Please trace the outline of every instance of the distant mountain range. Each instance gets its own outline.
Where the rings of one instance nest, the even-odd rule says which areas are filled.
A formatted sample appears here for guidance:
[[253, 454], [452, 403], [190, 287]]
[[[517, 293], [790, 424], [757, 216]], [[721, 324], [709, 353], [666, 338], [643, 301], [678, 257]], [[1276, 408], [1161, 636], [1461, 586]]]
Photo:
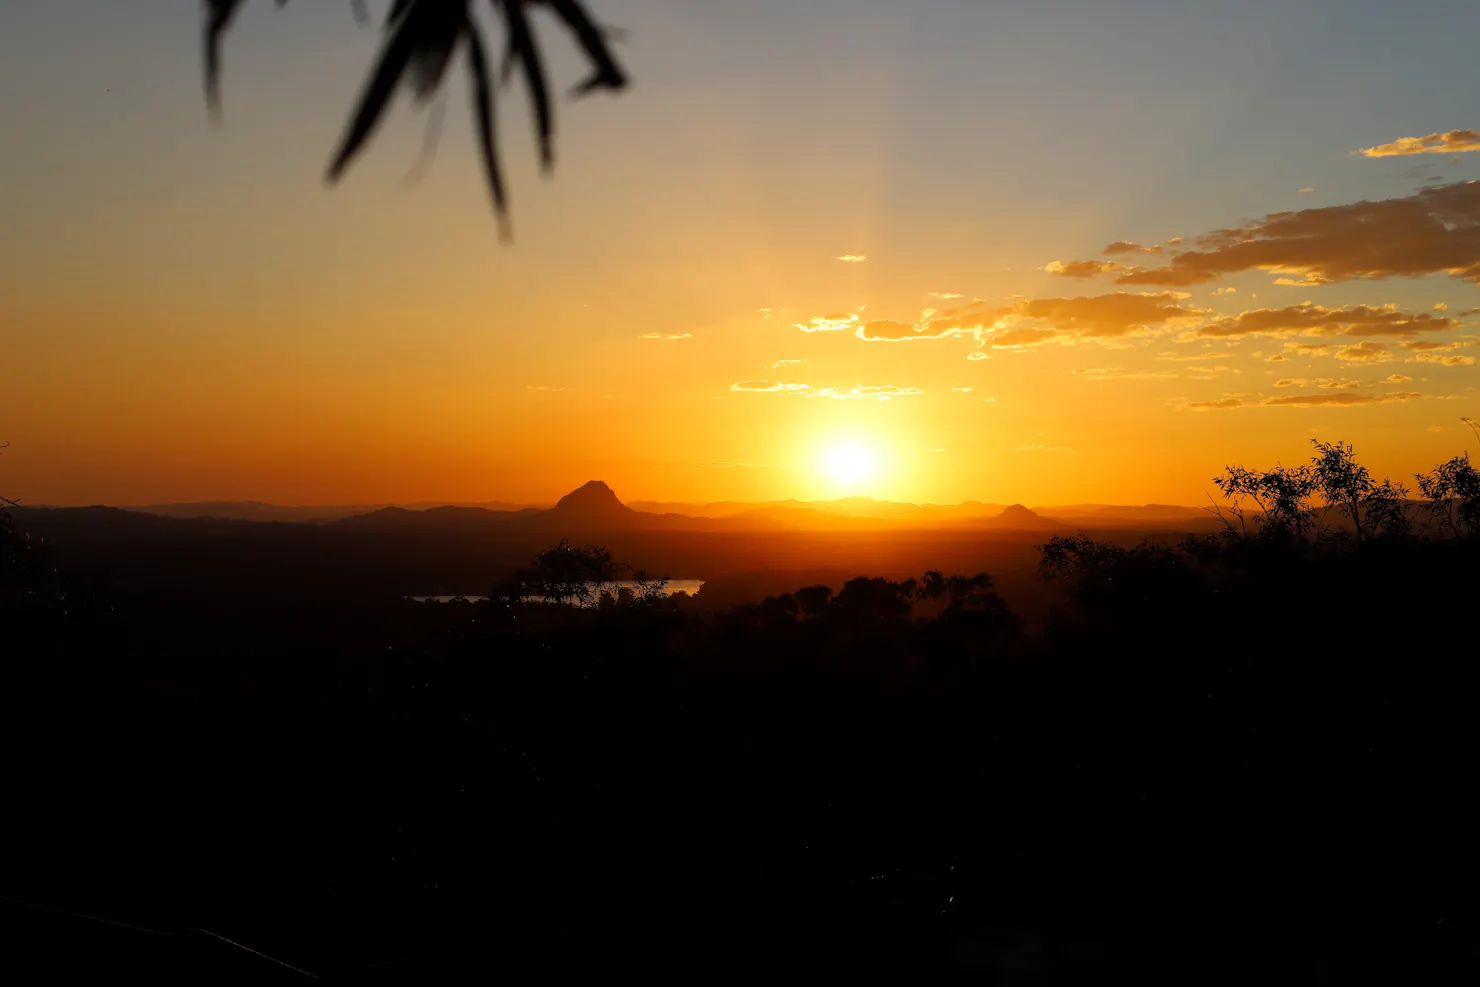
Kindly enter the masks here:
[[855, 497], [828, 501], [714, 502], [704, 503], [637, 501], [624, 504], [605, 482], [592, 480], [552, 505], [497, 502], [443, 504], [308, 506], [281, 506], [258, 502], [208, 502], [147, 505], [126, 510], [165, 517], [345, 525], [382, 530], [417, 526], [443, 529], [471, 524], [508, 522], [561, 525], [598, 530], [876, 530], [896, 528], [993, 528], [1037, 530], [1123, 524], [1139, 526], [1178, 526], [1210, 520], [1206, 512], [1197, 508], [1163, 505], [1124, 506], [1093, 504], [1034, 507], [970, 501], [954, 505], [910, 504]]

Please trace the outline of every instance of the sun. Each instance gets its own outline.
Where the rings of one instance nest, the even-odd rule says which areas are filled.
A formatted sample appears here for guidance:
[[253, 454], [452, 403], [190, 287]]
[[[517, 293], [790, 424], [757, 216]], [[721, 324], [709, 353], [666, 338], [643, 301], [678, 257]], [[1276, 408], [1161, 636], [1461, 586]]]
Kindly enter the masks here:
[[855, 485], [867, 480], [872, 475], [874, 468], [874, 458], [870, 451], [857, 444], [846, 444], [833, 447], [826, 453], [826, 468], [834, 480], [841, 484]]

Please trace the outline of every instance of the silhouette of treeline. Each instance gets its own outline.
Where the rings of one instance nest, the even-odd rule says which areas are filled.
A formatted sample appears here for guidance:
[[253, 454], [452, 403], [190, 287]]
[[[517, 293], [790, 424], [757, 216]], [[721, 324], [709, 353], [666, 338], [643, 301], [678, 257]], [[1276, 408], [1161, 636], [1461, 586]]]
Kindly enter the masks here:
[[[557, 542], [482, 603], [369, 599], [248, 600], [238, 612], [188, 603], [15, 612], [29, 568], [7, 568], [3, 705], [12, 770], [7, 845], [28, 848], [7, 870], [2, 893], [157, 928], [208, 927], [333, 980], [586, 979], [1210, 983], [1470, 983], [1479, 969], [1471, 781], [1477, 741], [1474, 601], [1480, 585], [1480, 486], [1465, 455], [1420, 478], [1426, 528], [1397, 484], [1375, 481], [1341, 443], [1320, 445], [1307, 467], [1225, 471], [1222, 533], [1127, 545], [1083, 535], [1050, 537], [1040, 548], [1041, 573], [1060, 603], [1036, 631], [1006, 605], [989, 575], [927, 571], [903, 581], [864, 575], [721, 610], [653, 592], [581, 607], [583, 588], [616, 570], [612, 551]], [[70, 929], [31, 944], [74, 959], [85, 953], [86, 935]]]

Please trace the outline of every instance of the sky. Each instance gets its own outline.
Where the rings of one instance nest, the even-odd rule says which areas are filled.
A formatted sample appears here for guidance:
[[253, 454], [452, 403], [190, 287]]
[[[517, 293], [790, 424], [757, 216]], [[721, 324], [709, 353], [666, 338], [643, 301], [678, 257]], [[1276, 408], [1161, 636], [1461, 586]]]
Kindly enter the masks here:
[[[198, 5], [164, 0], [6, 0], [0, 17], [0, 443], [0, 493], [29, 503], [550, 501], [589, 479], [604, 479], [624, 500], [758, 500], [866, 495], [914, 502], [1203, 503], [1223, 466], [1302, 462], [1313, 439], [1350, 441], [1376, 474], [1408, 477], [1477, 443], [1459, 418], [1480, 414], [1480, 139], [1480, 66], [1471, 55], [1480, 6], [1433, 0], [1247, 0], [1241, 4], [1151, 0], [754, 0], [748, 3], [587, 0], [598, 20], [624, 30], [614, 49], [633, 82], [622, 94], [558, 100], [555, 173], [540, 175], [524, 91], [516, 80], [501, 96], [498, 115], [514, 237], [501, 244], [482, 181], [462, 75], [451, 77], [436, 157], [413, 182], [431, 111], [405, 94], [342, 182], [330, 189], [322, 176], [383, 35], [356, 25], [347, 2], [248, 3], [225, 42], [222, 121], [213, 127], [203, 98]], [[577, 51], [543, 10], [534, 15], [560, 92], [584, 77]]]

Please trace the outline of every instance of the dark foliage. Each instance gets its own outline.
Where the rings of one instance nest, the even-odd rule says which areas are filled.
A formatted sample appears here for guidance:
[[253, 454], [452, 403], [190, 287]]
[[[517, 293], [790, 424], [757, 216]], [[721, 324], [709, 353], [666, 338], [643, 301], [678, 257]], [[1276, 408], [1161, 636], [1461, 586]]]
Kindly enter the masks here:
[[[540, 554], [513, 585], [482, 602], [422, 603], [384, 598], [155, 601], [137, 596], [113, 619], [7, 651], [3, 696], [7, 749], [22, 754], [8, 782], [10, 844], [29, 848], [7, 871], [1, 893], [163, 929], [210, 928], [329, 979], [419, 982], [616, 980], [992, 981], [1186, 983], [1464, 983], [1476, 970], [1469, 779], [1477, 737], [1473, 621], [1480, 543], [1445, 527], [1406, 532], [1362, 513], [1363, 529], [1295, 537], [1275, 524], [1172, 544], [1117, 545], [1088, 535], [1048, 540], [1040, 559], [1062, 603], [1041, 631], [1027, 631], [985, 575], [850, 579], [723, 610], [656, 593], [591, 602], [576, 582], [616, 573], [610, 552], [560, 543]], [[90, 932], [42, 929], [34, 948], [80, 964]], [[1349, 485], [1360, 511], [1378, 484]]]

